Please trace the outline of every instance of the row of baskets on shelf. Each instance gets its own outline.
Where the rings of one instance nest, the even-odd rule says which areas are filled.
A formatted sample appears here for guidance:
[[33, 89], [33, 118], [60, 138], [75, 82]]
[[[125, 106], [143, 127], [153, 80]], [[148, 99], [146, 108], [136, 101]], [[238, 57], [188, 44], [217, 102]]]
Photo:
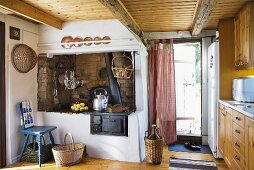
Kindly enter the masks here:
[[[93, 44], [97, 45], [104, 44], [109, 44], [111, 39], [109, 36], [105, 36], [101, 38], [101, 37], [98, 36], [94, 38], [90, 37], [86, 37], [84, 38], [80, 36], [78, 36], [74, 38], [71, 36], [66, 36], [62, 38], [61, 43], [65, 43], [61, 45], [63, 46], [62, 47], [66, 49], [69, 49], [73, 47], [80, 47], [84, 45], [87, 46], [91, 46]], [[95, 42], [93, 43], [89, 41], [91, 41], [97, 41], [99, 42]]]

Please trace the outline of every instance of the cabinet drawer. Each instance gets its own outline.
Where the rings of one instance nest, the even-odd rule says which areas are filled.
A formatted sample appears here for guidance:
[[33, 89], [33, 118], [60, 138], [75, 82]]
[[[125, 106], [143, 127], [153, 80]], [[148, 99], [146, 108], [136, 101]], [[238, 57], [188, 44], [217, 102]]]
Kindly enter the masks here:
[[243, 143], [236, 137], [234, 136], [236, 135], [233, 135], [232, 144], [233, 148], [239, 153], [242, 155], [245, 155], [245, 147], [244, 143]]
[[232, 167], [231, 165], [232, 170], [245, 170], [243, 169], [242, 169], [240, 165], [234, 160], [232, 160]]
[[245, 119], [243, 114], [242, 114], [237, 111], [233, 110], [233, 121], [243, 128], [244, 128], [245, 123]]
[[233, 123], [233, 133], [240, 141], [244, 143], [244, 137], [245, 139], [244, 133], [244, 129], [238, 125], [234, 122]]
[[236, 163], [240, 168], [241, 169], [245, 170], [243, 169], [245, 169], [245, 162], [244, 157], [241, 156], [237, 151], [233, 149], [233, 154], [232, 152], [233, 160], [233, 161], [237, 162]]

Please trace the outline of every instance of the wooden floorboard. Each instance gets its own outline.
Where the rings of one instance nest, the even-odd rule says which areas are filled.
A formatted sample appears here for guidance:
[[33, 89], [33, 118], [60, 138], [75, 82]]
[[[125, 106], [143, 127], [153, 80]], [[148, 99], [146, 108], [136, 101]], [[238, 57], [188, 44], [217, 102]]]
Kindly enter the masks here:
[[[188, 158], [202, 160], [213, 160], [217, 164], [218, 170], [224, 170], [228, 169], [224, 161], [219, 159], [219, 160], [214, 158], [211, 154], [190, 153], [184, 152], [174, 152], [168, 151], [168, 147], [164, 147], [163, 154], [163, 160], [161, 164], [159, 165], [154, 165], [148, 164], [144, 162], [140, 163], [134, 163], [117, 161], [101, 159], [97, 159], [88, 157], [84, 158], [80, 164], [69, 167], [56, 167], [54, 161], [51, 161], [47, 163], [43, 164], [41, 169], [54, 170], [168, 170], [169, 168], [169, 158], [170, 156], [180, 158]], [[24, 169], [28, 170], [31, 169], [39, 169], [38, 164], [25, 162], [20, 162], [13, 164], [6, 167], [6, 169]]]

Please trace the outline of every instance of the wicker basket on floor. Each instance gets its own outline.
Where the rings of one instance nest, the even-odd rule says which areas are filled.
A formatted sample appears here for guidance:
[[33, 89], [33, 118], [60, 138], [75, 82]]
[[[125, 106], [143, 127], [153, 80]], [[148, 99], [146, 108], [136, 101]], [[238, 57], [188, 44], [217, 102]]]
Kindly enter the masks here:
[[163, 141], [162, 137], [161, 139], [152, 140], [147, 138], [147, 135], [145, 138], [145, 156], [146, 162], [153, 164], [157, 164], [155, 165], [161, 164], [162, 160], [163, 146]]
[[[74, 143], [74, 139], [72, 135], [70, 133], [66, 133], [64, 139], [64, 144], [62, 145], [58, 145], [53, 147], [52, 149], [55, 161], [57, 166], [68, 166], [76, 164], [80, 162], [82, 158], [85, 145], [80, 143]], [[71, 137], [72, 143], [70, 144], [66, 144], [66, 137], [69, 135]]]

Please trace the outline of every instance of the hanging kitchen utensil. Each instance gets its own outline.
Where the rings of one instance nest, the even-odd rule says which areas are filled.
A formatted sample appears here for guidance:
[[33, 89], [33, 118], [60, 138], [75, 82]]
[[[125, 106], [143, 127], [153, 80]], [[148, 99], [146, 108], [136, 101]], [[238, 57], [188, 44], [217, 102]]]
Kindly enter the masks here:
[[54, 72], [54, 80], [53, 78], [54, 86], [54, 92], [53, 93], [54, 97], [57, 97], [58, 96], [57, 83], [57, 74], [55, 70]]
[[83, 84], [83, 80], [78, 80], [75, 76], [75, 72], [73, 71], [66, 71], [65, 74], [64, 85], [65, 83], [65, 88], [71, 90], [78, 88], [76, 87], [81, 87]]
[[37, 62], [37, 56], [34, 50], [30, 47], [24, 44], [19, 44], [15, 46], [12, 51], [11, 60], [14, 67], [18, 72], [22, 73], [26, 73], [33, 69], [35, 66]]
[[[124, 54], [122, 56], [118, 56], [113, 58], [112, 61], [112, 71], [114, 75], [115, 78], [127, 79], [131, 78], [133, 71], [133, 62], [129, 57]], [[117, 60], [121, 61], [124, 65], [117, 65], [116, 62]], [[126, 63], [131, 63], [131, 65], [126, 66]]]
[[61, 85], [65, 85], [64, 82], [65, 78], [65, 74], [61, 74], [58, 76], [58, 80]]

